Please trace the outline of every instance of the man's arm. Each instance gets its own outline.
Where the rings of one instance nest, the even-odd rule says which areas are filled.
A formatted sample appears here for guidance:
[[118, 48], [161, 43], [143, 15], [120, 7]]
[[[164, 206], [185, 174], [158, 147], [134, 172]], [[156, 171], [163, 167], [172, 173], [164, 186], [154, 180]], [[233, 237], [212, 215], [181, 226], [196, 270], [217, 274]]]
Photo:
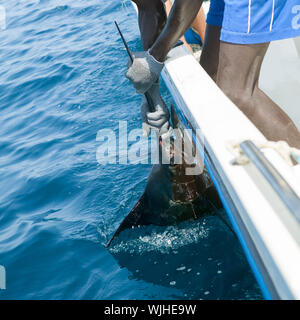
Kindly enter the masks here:
[[[172, 10], [162, 31], [150, 49], [137, 54], [136, 55], [132, 64], [129, 68], [126, 74], [127, 78], [132, 82], [137, 92], [143, 94], [149, 90], [153, 84], [157, 81], [164, 66], [163, 62], [165, 59], [169, 51], [189, 27], [195, 18], [202, 4], [203, 0], [175, 0]], [[148, 46], [146, 42], [150, 42], [151, 35], [153, 36], [158, 30], [154, 17], [160, 13], [155, 8], [150, 8], [149, 5], [153, 1], [148, 1], [148, 6], [146, 0], [133, 0], [138, 4], [139, 10], [143, 10], [144, 15], [139, 12], [139, 22], [142, 34], [144, 48]], [[152, 24], [157, 27], [153, 29], [149, 28], [143, 20], [150, 22], [152, 18]], [[146, 29], [148, 33], [146, 37]], [[149, 41], [145, 41], [147, 37]]]
[[166, 24], [162, 31], [148, 52], [157, 60], [163, 63], [168, 53], [175, 44], [186, 31], [190, 26], [196, 17], [199, 10], [202, 4], [203, 0], [175, 0], [174, 4], [171, 11]]
[[161, 0], [131, 0], [137, 5], [138, 9], [138, 15], [139, 27], [144, 51], [148, 50], [153, 44], [159, 35], [162, 31], [165, 25], [167, 18], [164, 6]]
[[[133, 0], [136, 4], [138, 8], [139, 26], [144, 50], [148, 50], [153, 44], [163, 29], [165, 25], [167, 17], [163, 3], [161, 0]], [[145, 98], [143, 96], [141, 108], [143, 124], [142, 124], [144, 136], [148, 136], [152, 128], [164, 139], [169, 137], [172, 133], [172, 129], [170, 126], [169, 119], [170, 115], [168, 109], [160, 95], [159, 84], [158, 82], [152, 84], [150, 88], [147, 91], [153, 102], [155, 110], [154, 112], [150, 112], [148, 104]], [[157, 75], [158, 77], [163, 65], [164, 64], [158, 63], [158, 68], [156, 62], [151, 60], [154, 59], [150, 57], [149, 64], [150, 69], [154, 70], [157, 69]], [[141, 53], [134, 53], [134, 60], [137, 61], [139, 56], [145, 57], [145, 51]], [[144, 74], [142, 72], [140, 79], [143, 81]], [[141, 66], [137, 68], [139, 71], [143, 70]], [[136, 89], [138, 89], [137, 85]]]
[[[164, 23], [165, 15], [161, 1], [158, 5], [158, 0], [132, 0], [138, 5], [139, 13], [139, 24], [142, 36], [144, 50], [151, 45], [150, 43], [155, 41], [153, 45], [150, 50], [137, 53], [135, 53], [133, 62], [126, 74], [127, 78], [132, 82], [138, 93], [144, 94], [145, 92], [149, 92], [155, 105], [155, 112], [147, 112], [148, 106], [144, 101], [142, 105], [143, 123], [144, 135], [148, 135], [151, 127], [157, 129], [160, 135], [166, 137], [170, 135], [172, 130], [169, 124], [169, 113], [159, 93], [159, 86], [157, 82], [164, 64], [163, 63], [169, 51], [189, 27], [194, 20], [202, 4], [203, 0], [175, 0], [172, 10], [166, 24], [163, 28], [161, 33], [159, 33]], [[154, 38], [159, 34], [158, 39]]]

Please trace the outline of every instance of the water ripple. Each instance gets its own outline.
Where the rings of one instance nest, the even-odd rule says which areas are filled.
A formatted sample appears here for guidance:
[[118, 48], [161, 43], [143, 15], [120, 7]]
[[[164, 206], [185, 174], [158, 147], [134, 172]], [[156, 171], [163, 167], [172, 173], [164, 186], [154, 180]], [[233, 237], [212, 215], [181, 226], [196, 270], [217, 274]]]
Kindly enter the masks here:
[[[151, 167], [147, 165], [121, 165], [101, 166], [96, 163], [96, 135], [100, 128], [118, 129], [118, 120], [127, 121], [129, 129], [140, 127], [140, 98], [124, 77], [127, 55], [112, 21], [118, 20], [132, 49], [141, 50], [135, 14], [129, 2], [120, 1], [78, 0], [31, 0], [25, 1], [9, 0], [3, 1], [7, 14], [7, 28], [0, 31], [0, 94], [1, 98], [0, 119], [0, 264], [5, 266], [7, 271], [7, 291], [0, 290], [0, 299], [127, 299], [254, 298], [259, 297], [259, 291], [236, 241], [213, 217], [206, 226], [202, 220], [192, 224], [186, 223], [179, 226], [142, 228], [125, 232], [110, 252], [103, 246], [142, 193]], [[171, 99], [164, 88], [165, 99]]]

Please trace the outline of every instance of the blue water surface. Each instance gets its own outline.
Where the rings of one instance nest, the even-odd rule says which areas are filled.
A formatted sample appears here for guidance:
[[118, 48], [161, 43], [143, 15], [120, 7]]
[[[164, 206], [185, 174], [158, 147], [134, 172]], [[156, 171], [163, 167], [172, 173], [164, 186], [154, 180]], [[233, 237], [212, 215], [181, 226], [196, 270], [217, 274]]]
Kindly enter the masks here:
[[[0, 31], [0, 264], [6, 267], [8, 289], [0, 291], [0, 299], [260, 299], [261, 294], [238, 242], [228, 228], [215, 216], [208, 216], [194, 222], [185, 222], [177, 226], [161, 227], [149, 226], [124, 232], [110, 251], [103, 246], [144, 190], [151, 165], [98, 165], [95, 153], [99, 144], [96, 140], [97, 131], [104, 128], [117, 130], [119, 121], [127, 121], [129, 129], [141, 127], [140, 100], [124, 76], [127, 57], [113, 23], [117, 19], [133, 50], [141, 48], [135, 14], [129, 2], [94, 0], [7, 0], [0, 3], [6, 8], [6, 28]], [[163, 89], [164, 98], [170, 101], [167, 91]]]

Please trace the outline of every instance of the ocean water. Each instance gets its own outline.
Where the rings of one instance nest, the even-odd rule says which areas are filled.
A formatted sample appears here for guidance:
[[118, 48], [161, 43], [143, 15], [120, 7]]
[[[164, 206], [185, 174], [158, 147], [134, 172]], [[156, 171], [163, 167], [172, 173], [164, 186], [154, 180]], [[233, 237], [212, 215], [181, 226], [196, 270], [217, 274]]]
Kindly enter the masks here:
[[[127, 121], [129, 129], [139, 128], [141, 121], [139, 109], [140, 99], [124, 76], [127, 57], [113, 23], [117, 19], [132, 49], [140, 50], [140, 43], [135, 14], [129, 2], [94, 0], [7, 0], [0, 3], [6, 10], [6, 25], [0, 32], [0, 262], [6, 269], [7, 279], [6, 290], [0, 290], [0, 299], [262, 299], [261, 293], [237, 240], [217, 216], [207, 216], [195, 222], [184, 222], [177, 226], [161, 227], [149, 226], [125, 231], [109, 250], [103, 246], [144, 190], [151, 165], [98, 165], [95, 153], [99, 144], [96, 140], [97, 131], [104, 128], [117, 130], [119, 121]], [[163, 89], [164, 98], [170, 101], [167, 91]]]

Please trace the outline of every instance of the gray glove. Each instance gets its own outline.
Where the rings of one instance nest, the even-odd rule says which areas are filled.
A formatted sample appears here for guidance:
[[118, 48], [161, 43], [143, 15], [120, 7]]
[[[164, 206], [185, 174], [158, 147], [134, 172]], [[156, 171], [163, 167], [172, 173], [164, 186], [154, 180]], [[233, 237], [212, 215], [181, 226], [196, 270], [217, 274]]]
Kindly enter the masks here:
[[144, 51], [142, 52], [136, 52], [132, 54], [134, 58], [133, 62], [129, 67], [128, 71], [126, 72], [126, 76], [132, 83], [138, 93], [143, 94], [148, 91], [153, 84], [157, 81], [164, 66], [164, 63], [157, 61], [154, 57], [149, 54], [149, 51]]
[[143, 95], [141, 109], [142, 117], [143, 125], [142, 123], [144, 137], [148, 137], [149, 136], [151, 128], [155, 130], [159, 136], [163, 139], [169, 138], [172, 133], [172, 128], [169, 122], [170, 115], [169, 111], [160, 95], [159, 84], [155, 83], [148, 91], [149, 94], [154, 102], [155, 112], [149, 112], [149, 107], [146, 99]]

